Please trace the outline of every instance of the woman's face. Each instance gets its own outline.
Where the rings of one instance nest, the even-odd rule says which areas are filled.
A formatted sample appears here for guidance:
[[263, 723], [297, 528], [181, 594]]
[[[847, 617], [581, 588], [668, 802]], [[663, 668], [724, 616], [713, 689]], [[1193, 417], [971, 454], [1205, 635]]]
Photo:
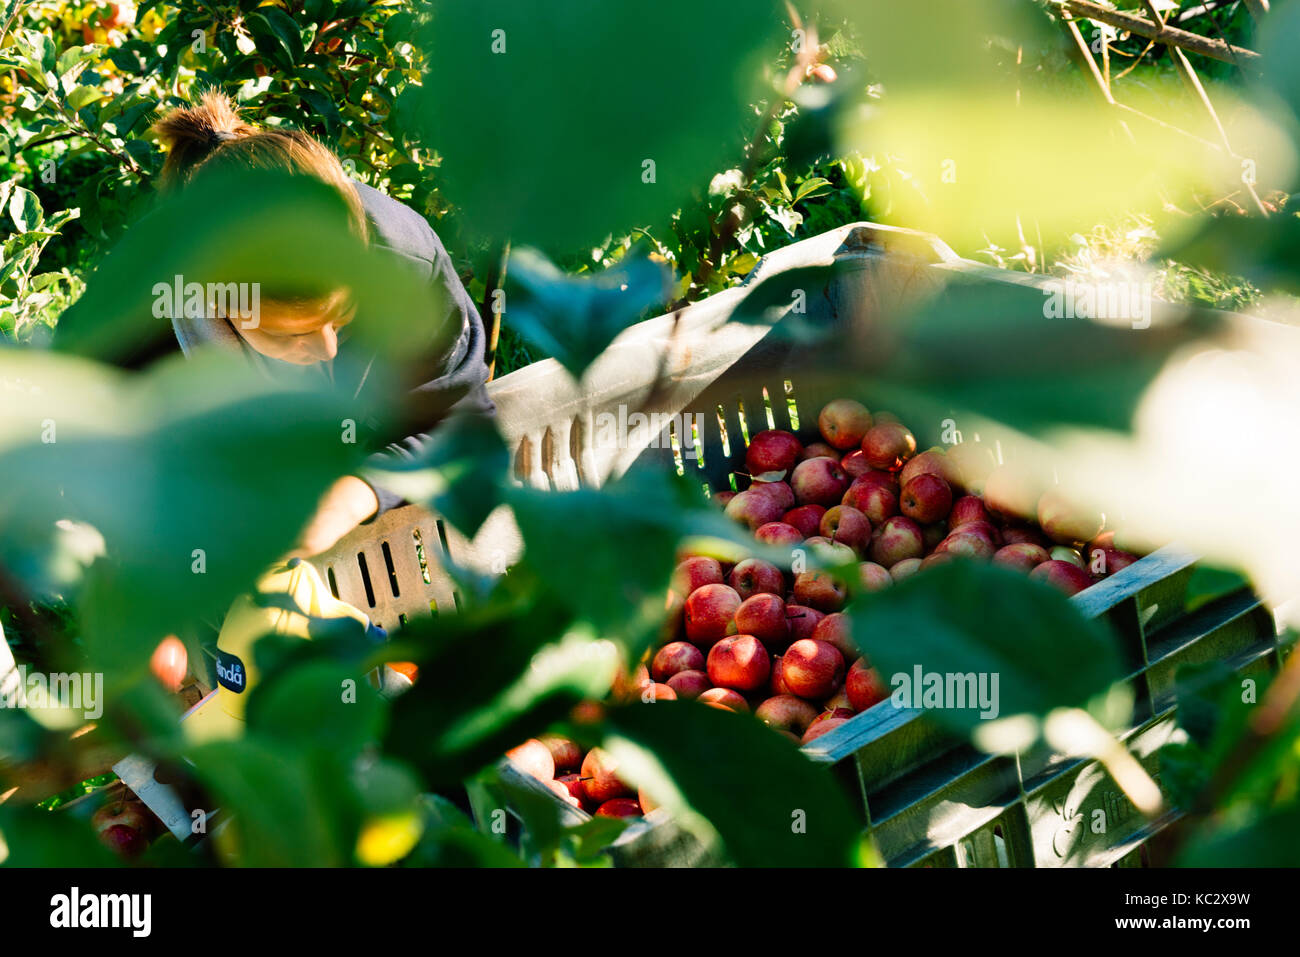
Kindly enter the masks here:
[[254, 328], [244, 328], [252, 323], [235, 318], [231, 323], [248, 345], [257, 352], [270, 358], [301, 365], [308, 365], [333, 359], [338, 353], [338, 332], [352, 319], [352, 312], [340, 306], [338, 302], [321, 301], [309, 304], [262, 303]]

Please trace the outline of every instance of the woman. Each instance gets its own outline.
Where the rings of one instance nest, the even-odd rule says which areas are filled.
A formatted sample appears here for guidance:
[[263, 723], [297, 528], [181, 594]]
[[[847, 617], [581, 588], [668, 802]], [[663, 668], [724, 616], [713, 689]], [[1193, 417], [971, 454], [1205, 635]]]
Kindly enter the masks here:
[[[427, 359], [413, 397], [421, 418], [416, 427], [429, 428], [450, 410], [491, 414], [494, 408], [486, 393], [485, 333], [479, 314], [454, 269], [445, 248], [424, 218], [412, 209], [370, 187], [350, 180], [336, 156], [312, 137], [300, 131], [258, 128], [243, 121], [229, 98], [216, 90], [203, 94], [199, 105], [169, 110], [152, 128], [169, 151], [163, 170], [164, 189], [181, 187], [208, 164], [233, 164], [315, 177], [337, 190], [347, 205], [351, 229], [358, 237], [401, 258], [444, 294], [435, 298], [447, 311], [445, 328], [460, 330], [449, 352]], [[172, 319], [176, 336], [186, 355], [202, 344], [220, 343], [270, 361], [304, 365], [332, 363], [340, 348], [340, 332], [353, 316], [345, 291], [319, 297], [260, 301], [255, 329], [220, 317]], [[328, 489], [293, 554], [310, 555], [324, 551], [354, 527], [403, 502], [400, 497], [356, 476], [345, 476]], [[389, 447], [395, 455], [419, 452], [424, 436], [418, 432]]]

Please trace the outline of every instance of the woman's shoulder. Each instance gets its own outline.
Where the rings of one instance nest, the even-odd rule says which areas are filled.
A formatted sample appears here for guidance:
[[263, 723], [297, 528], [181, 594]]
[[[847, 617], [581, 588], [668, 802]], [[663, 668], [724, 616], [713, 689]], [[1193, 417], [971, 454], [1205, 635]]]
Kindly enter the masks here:
[[370, 186], [358, 182], [354, 183], [373, 232], [372, 241], [406, 257], [427, 262], [431, 267], [448, 257], [445, 248], [425, 218], [414, 209]]

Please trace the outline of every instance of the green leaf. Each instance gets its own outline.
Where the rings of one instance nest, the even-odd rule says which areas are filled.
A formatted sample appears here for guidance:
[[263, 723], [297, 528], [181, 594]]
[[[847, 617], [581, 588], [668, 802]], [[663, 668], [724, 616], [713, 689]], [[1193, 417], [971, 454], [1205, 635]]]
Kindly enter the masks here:
[[296, 23], [281, 8], [267, 5], [245, 14], [244, 22], [257, 44], [258, 51], [267, 55], [286, 69], [290, 69], [303, 58], [304, 50], [303, 43]]
[[[569, 652], [579, 670], [564, 668], [529, 674], [534, 657], [544, 645], [563, 636], [572, 625], [571, 613], [539, 595], [535, 582], [524, 569], [512, 569], [486, 603], [473, 602], [456, 614], [412, 621], [386, 652], [400, 654], [420, 665], [420, 681], [392, 703], [385, 752], [413, 763], [434, 788], [455, 784], [561, 717], [578, 700], [590, 693], [582, 681], [596, 663], [579, 648]], [[477, 662], [471, 670], [461, 666], [467, 659]]]
[[815, 176], [801, 182], [793, 198], [792, 206], [806, 199], [813, 198], [824, 194], [825, 188], [831, 186], [830, 181], [822, 177]]
[[1283, 808], [1262, 812], [1243, 822], [1232, 819], [1204, 827], [1192, 837], [1176, 858], [1176, 865], [1182, 867], [1243, 867], [1260, 868], [1264, 867], [1293, 868], [1300, 864], [1300, 805], [1292, 804]]
[[494, 422], [482, 416], [457, 415], [441, 424], [427, 439], [419, 454], [411, 460], [393, 458], [377, 459], [371, 472], [376, 482], [412, 501], [428, 505], [469, 538], [473, 538], [492, 510], [500, 503], [510, 463], [509, 452]]
[[39, 200], [33, 192], [21, 186], [15, 186], [9, 199], [9, 212], [18, 232], [25, 233], [38, 228], [44, 221], [43, 211]]
[[862, 826], [844, 791], [826, 768], [813, 763], [788, 741], [748, 715], [743, 715], [686, 701], [667, 701], [609, 709], [606, 728], [653, 752], [690, 808], [707, 819], [722, 839], [728, 856], [739, 866], [772, 867], [847, 866]]
[[105, 93], [97, 87], [85, 86], [78, 86], [68, 94], [66, 101], [69, 108], [74, 111], [79, 111], [86, 106], [103, 98]]
[[773, 342], [790, 342], [808, 344], [826, 341], [835, 331], [835, 327], [811, 308], [823, 297], [828, 286], [845, 273], [847, 267], [838, 264], [799, 267], [782, 271], [761, 280], [748, 291], [731, 315], [732, 321], [748, 324], [773, 327], [769, 337]]
[[97, 838], [88, 822], [71, 818], [66, 814], [58, 814], [10, 802], [0, 808], [0, 867], [15, 868], [53, 868], [112, 867], [121, 863]]
[[383, 700], [370, 686], [366, 678], [355, 670], [329, 661], [314, 661], [263, 678], [253, 690], [248, 704], [247, 717], [249, 728], [269, 740], [282, 740], [297, 748], [316, 747], [342, 755], [354, 754], [381, 736], [386, 710]]
[[669, 292], [671, 276], [663, 267], [641, 255], [629, 256], [614, 267], [590, 277], [575, 277], [564, 274], [535, 251], [523, 249], [511, 253], [506, 301], [509, 324], [530, 342], [558, 360], [576, 378], [628, 326], [644, 316], [648, 309], [663, 302]]
[[186, 755], [194, 764], [196, 773], [230, 821], [223, 843], [233, 851], [237, 864], [248, 867], [333, 867], [351, 865], [360, 819], [355, 795], [350, 793], [344, 766], [325, 755], [308, 755], [249, 736], [237, 741], [213, 743], [187, 749]]
[[678, 543], [683, 536], [690, 503], [685, 486], [661, 474], [636, 472], [599, 490], [585, 489], [561, 493], [519, 488], [508, 497], [525, 544], [524, 563], [536, 574], [545, 588], [590, 624], [600, 636], [620, 642], [633, 660], [657, 632], [664, 615], [664, 601]]
[[6, 479], [0, 494], [0, 516], [10, 536], [27, 543], [48, 540], [60, 518], [87, 521], [102, 534], [108, 551], [90, 567], [81, 607], [88, 645], [101, 668], [138, 668], [160, 636], [223, 614], [230, 601], [290, 545], [328, 484], [359, 462], [355, 447], [339, 441], [339, 421], [358, 412], [349, 397], [333, 395], [326, 387], [270, 381], [237, 354], [208, 353], [188, 360], [178, 355], [133, 378], [92, 363], [55, 354], [0, 352], [0, 380], [26, 383], [27, 401], [0, 408], [0, 468]]
[[[1162, 250], [1160, 256], [1196, 265], [1224, 274], [1244, 277], [1264, 289], [1281, 291], [1293, 295], [1300, 294], [1300, 268], [1296, 268], [1300, 255], [1300, 218], [1293, 213], [1268, 218], [1218, 217], [1207, 219], [1199, 231], [1188, 239]], [[1295, 101], [1300, 109], [1300, 87]]]
[[322, 24], [331, 19], [331, 11], [334, 5], [333, 0], [305, 0], [304, 7], [304, 12], [311, 22]]
[[1188, 310], [1185, 321], [1154, 322], [1147, 328], [1112, 325], [1080, 318], [1055, 318], [1048, 315], [1051, 289], [1025, 284], [974, 278], [953, 280], [907, 315], [881, 317], [846, 348], [837, 345], [826, 360], [828, 367], [876, 373], [883, 389], [920, 392], [936, 405], [972, 411], [1024, 431], [1039, 432], [1064, 424], [1126, 430], [1141, 394], [1174, 351], [1215, 328], [1220, 320], [1209, 313]]
[[[667, 226], [674, 210], [689, 204], [691, 192], [718, 170], [741, 160], [746, 127], [754, 123], [749, 104], [762, 97], [760, 70], [785, 39], [778, 4], [764, 0], [739, 17], [732, 10], [681, 0], [663, 0], [646, 8], [613, 3], [554, 9], [525, 0], [507, 0], [491, 4], [449, 4], [417, 36], [431, 72], [417, 94], [420, 101], [417, 135], [442, 155], [446, 194], [482, 232], [541, 247], [553, 255], [599, 242], [605, 234], [642, 224], [653, 230]], [[623, 82], [628, 63], [706, 64], [716, 82], [700, 83], [697, 70], [684, 66], [657, 71], [653, 82]]]
[[434, 795], [425, 795], [422, 800], [425, 822], [424, 834], [416, 849], [404, 862], [405, 867], [525, 867], [525, 863], [500, 841], [476, 830], [461, 811], [444, 798]]
[[[882, 592], [864, 594], [848, 607], [854, 636], [903, 707], [926, 707], [928, 716], [959, 731], [968, 732], [985, 720], [1023, 714], [1043, 716], [1055, 708], [1085, 706], [1125, 674], [1116, 642], [1102, 622], [1085, 617], [1066, 597], [1051, 587], [1004, 568], [974, 561], [958, 560], [933, 567]], [[991, 707], [968, 699], [961, 708], [946, 696], [931, 708], [921, 695], [934, 674], [946, 685], [957, 676], [975, 676], [991, 694]], [[921, 688], [915, 681], [918, 670], [923, 677]], [[901, 696], [910, 689], [910, 701]]]

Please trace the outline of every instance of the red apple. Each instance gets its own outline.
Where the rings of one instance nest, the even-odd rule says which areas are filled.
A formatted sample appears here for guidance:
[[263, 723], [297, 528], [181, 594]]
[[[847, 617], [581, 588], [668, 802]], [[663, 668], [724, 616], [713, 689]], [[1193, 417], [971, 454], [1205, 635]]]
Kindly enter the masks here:
[[863, 562], [859, 564], [860, 583], [863, 589], [870, 592], [879, 591], [890, 586], [894, 580], [889, 569], [873, 562]]
[[689, 641], [706, 649], [725, 636], [742, 599], [734, 588], [720, 584], [710, 584], [694, 590], [686, 600], [685, 607], [686, 634]]
[[549, 748], [539, 739], [530, 739], [506, 752], [506, 756], [515, 767], [522, 772], [530, 775], [543, 782], [553, 779], [556, 773], [556, 763]]
[[99, 833], [100, 842], [122, 858], [132, 859], [141, 855], [148, 848], [148, 841], [144, 833], [122, 825], [111, 825]]
[[830, 645], [840, 653], [844, 661], [852, 661], [861, 655], [851, 636], [849, 617], [842, 613], [834, 613], [826, 616], [819, 622], [814, 630], [811, 640], [823, 642]]
[[705, 655], [694, 645], [680, 640], [668, 644], [658, 650], [651, 661], [650, 674], [656, 682], [665, 682], [679, 672], [691, 670], [702, 670], [705, 665]]
[[677, 694], [670, 684], [662, 683], [651, 683], [642, 690], [640, 698], [642, 703], [653, 703], [666, 700], [676, 700]]
[[782, 519], [783, 522], [798, 529], [804, 538], [819, 534], [821, 517], [826, 513], [826, 508], [820, 505], [810, 504], [797, 507], [785, 513]]
[[638, 801], [632, 798], [615, 798], [602, 803], [595, 812], [595, 816], [603, 817], [624, 818], [638, 817], [642, 816], [642, 809]]
[[109, 801], [97, 809], [91, 819], [92, 826], [99, 835], [113, 827], [121, 827], [139, 833], [142, 837], [151, 831], [152, 825], [147, 808], [139, 800], [128, 800], [120, 793], [115, 799]]
[[750, 485], [749, 490], [759, 492], [767, 495], [780, 503], [783, 512], [794, 507], [795, 503], [792, 488], [784, 481], [778, 481], [774, 482], [755, 480]]
[[967, 495], [959, 498], [953, 503], [948, 519], [949, 528], [953, 530], [964, 524], [975, 522], [990, 522], [991, 520], [982, 499], [974, 495]]
[[700, 587], [709, 584], [721, 584], [724, 580], [721, 563], [714, 558], [699, 556], [686, 558], [676, 566], [672, 579], [672, 589], [684, 598]]
[[1045, 492], [1038, 501], [1037, 512], [1038, 521], [1044, 532], [1054, 541], [1061, 544], [1072, 544], [1090, 541], [1100, 534], [1104, 521], [1101, 513], [1073, 502], [1058, 489], [1054, 488]]
[[741, 561], [733, 568], [728, 580], [730, 586], [743, 601], [759, 593], [770, 593], [778, 596], [784, 594], [785, 588], [784, 576], [780, 569], [771, 563], [761, 559], [749, 558]]
[[775, 594], [761, 593], [744, 600], [735, 614], [735, 625], [739, 633], [752, 635], [761, 641], [769, 651], [780, 651], [788, 645], [790, 638], [790, 628], [786, 616], [786, 603]]
[[911, 432], [899, 423], [885, 422], [874, 425], [863, 437], [862, 447], [866, 460], [873, 468], [896, 472], [916, 453], [916, 441]]
[[914, 477], [903, 485], [899, 498], [900, 508], [904, 515], [922, 523], [934, 522], [946, 517], [952, 506], [952, 492], [946, 481], [940, 476], [926, 472]]
[[1050, 540], [1037, 528], [1012, 524], [1008, 524], [1002, 528], [1001, 533], [1003, 542], [1008, 545], [1015, 544], [1032, 544], [1047, 549], [1051, 546]]
[[786, 603], [786, 616], [790, 626], [790, 635], [792, 642], [812, 637], [818, 623], [825, 617], [825, 613], [815, 608], [796, 604]]
[[1088, 569], [1094, 578], [1103, 578], [1120, 571], [1139, 560], [1138, 556], [1112, 547], [1091, 548], [1088, 557]]
[[940, 446], [935, 446], [916, 455], [907, 462], [898, 474], [898, 479], [901, 486], [905, 486], [910, 480], [922, 474], [931, 474], [943, 479], [950, 487], [952, 483], [950, 475], [951, 469], [944, 448]]
[[699, 696], [698, 700], [712, 707], [740, 713], [748, 713], [750, 709], [744, 697], [736, 691], [726, 688], [715, 687], [706, 691]]
[[968, 526], [963, 526], [957, 530], [951, 533], [935, 549], [935, 554], [948, 554], [970, 558], [983, 559], [991, 558], [996, 551], [995, 546], [989, 542], [988, 538], [984, 535], [968, 530]]
[[992, 559], [994, 563], [1016, 569], [1027, 573], [1040, 564], [1049, 560], [1050, 556], [1041, 546], [1027, 543], [1019, 543], [1004, 546], [994, 553]]
[[995, 549], [1004, 544], [1000, 530], [992, 522], [980, 522], [976, 521], [963, 524], [953, 531], [979, 536]]
[[818, 457], [805, 460], [796, 465], [790, 482], [798, 504], [816, 504], [828, 507], [839, 504], [849, 484], [848, 477], [834, 457]]
[[797, 528], [783, 521], [774, 521], [764, 524], [755, 530], [754, 536], [757, 541], [763, 544], [775, 546], [793, 546], [802, 542], [806, 536]]
[[810, 724], [810, 726], [819, 724], [829, 720], [838, 719], [847, 719], [855, 716], [854, 710], [850, 707], [844, 707], [831, 710], [825, 710], [819, 713]]
[[871, 560], [887, 568], [907, 558], [920, 558], [923, 553], [923, 533], [916, 521], [908, 517], [896, 515], [890, 518], [880, 527], [878, 536], [874, 539], [870, 547], [870, 556]]
[[772, 495], [751, 489], [738, 493], [726, 506], [725, 513], [728, 517], [748, 527], [752, 531], [770, 522], [779, 521], [785, 510], [778, 499]]
[[845, 682], [845, 689], [852, 707], [860, 713], [889, 697], [888, 687], [875, 669], [871, 668], [865, 658], [858, 658], [849, 669]]
[[581, 808], [582, 804], [580, 798], [574, 795], [567, 784], [558, 779], [545, 782], [548, 788], [554, 792], [561, 801], [574, 807]]
[[817, 721], [810, 725], [800, 740], [801, 745], [806, 745], [827, 733], [845, 724], [852, 716], [844, 717], [830, 717], [825, 720]]
[[950, 553], [936, 551], [922, 559], [917, 570], [921, 571], [938, 564], [954, 560], [957, 556]]
[[703, 670], [681, 671], [667, 679], [667, 686], [673, 689], [679, 699], [695, 699], [711, 688], [712, 684]]
[[860, 448], [844, 454], [840, 461], [842, 469], [853, 479], [872, 471], [870, 466]]
[[618, 775], [618, 762], [607, 752], [600, 748], [593, 748], [587, 755], [582, 764], [581, 774], [584, 799], [599, 805], [611, 799], [630, 795], [633, 791]]
[[580, 773], [568, 773], [555, 778], [555, 783], [562, 785], [573, 799], [575, 806], [583, 807], [586, 797]]
[[806, 446], [800, 460], [821, 457], [830, 457], [838, 459], [841, 456], [839, 451], [825, 442], [821, 441], [817, 441]]
[[825, 405], [818, 416], [818, 425], [822, 436], [828, 444], [839, 450], [845, 450], [860, 446], [867, 431], [873, 427], [872, 415], [865, 406], [851, 399], [835, 399]]
[[714, 685], [739, 691], [754, 691], [764, 686], [770, 677], [770, 658], [762, 643], [756, 637], [746, 634], [739, 634], [723, 639], [716, 643], [709, 652], [707, 659], [707, 673]]
[[891, 485], [872, 478], [883, 473], [870, 473], [854, 480], [842, 498], [842, 504], [857, 509], [867, 516], [873, 527], [878, 527], [898, 512], [899, 498], [897, 490]]
[[188, 665], [188, 657], [186, 647], [176, 635], [168, 635], [157, 645], [150, 659], [150, 670], [166, 690], [173, 692], [179, 691], [187, 673]]
[[576, 769], [580, 767], [584, 753], [578, 743], [569, 738], [557, 735], [542, 735], [539, 739], [551, 753], [557, 773]]
[[1092, 579], [1085, 570], [1067, 561], [1049, 560], [1035, 567], [1030, 573], [1030, 579], [1045, 581], [1061, 590], [1068, 595], [1073, 595], [1092, 585]]
[[817, 699], [829, 697], [838, 689], [845, 676], [845, 661], [840, 652], [829, 643], [815, 639], [805, 639], [793, 643], [783, 656], [782, 680], [792, 693], [804, 698]]
[[916, 572], [922, 566], [922, 560], [917, 558], [909, 558], [896, 563], [888, 570], [890, 575], [894, 582], [898, 582], [903, 580]]
[[715, 505], [724, 510], [737, 493], [731, 489], [712, 493], [710, 500]]
[[868, 517], [859, 510], [851, 506], [837, 505], [828, 509], [821, 520], [819, 527], [820, 534], [835, 542], [845, 544], [860, 554], [869, 543], [872, 527]]
[[769, 682], [769, 690], [772, 696], [782, 695], [791, 693], [784, 683], [781, 677], [782, 664], [780, 655], [772, 658], [771, 672]]
[[779, 730], [786, 730], [801, 735], [818, 713], [817, 708], [811, 703], [793, 695], [784, 694], [765, 699], [755, 710], [755, 716], [764, 723]]
[[804, 451], [802, 443], [791, 433], [783, 430], [764, 430], [753, 436], [747, 449], [745, 458], [747, 470], [751, 476], [756, 477], [762, 475], [778, 478], [786, 478], [799, 460]]
[[843, 582], [836, 576], [824, 571], [807, 571], [798, 574], [795, 578], [793, 589], [793, 595], [797, 604], [814, 608], [824, 612], [834, 612], [842, 608], [847, 597], [847, 590]]

